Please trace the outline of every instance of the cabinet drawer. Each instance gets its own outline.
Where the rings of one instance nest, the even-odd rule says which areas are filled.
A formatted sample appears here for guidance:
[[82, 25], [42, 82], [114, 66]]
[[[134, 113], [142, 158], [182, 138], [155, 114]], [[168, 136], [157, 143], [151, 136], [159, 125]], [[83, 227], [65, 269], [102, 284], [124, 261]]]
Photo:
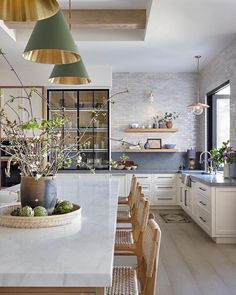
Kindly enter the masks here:
[[196, 205], [197, 205], [208, 212], [209, 214], [211, 211], [211, 205], [210, 198], [206, 197], [201, 193], [198, 191], [197, 190], [196, 197]]
[[152, 181], [152, 176], [147, 174], [136, 174], [137, 181], [140, 185], [144, 184], [149, 183]]
[[211, 188], [208, 186], [204, 184], [197, 182], [196, 184], [196, 188], [198, 192], [199, 192], [203, 195], [208, 198], [210, 198], [211, 192]]
[[160, 194], [158, 193], [172, 194], [176, 194], [176, 185], [174, 184], [155, 184], [154, 187], [155, 193], [156, 193]]
[[211, 232], [211, 215], [208, 213], [203, 209], [199, 206], [197, 206], [196, 211], [196, 216], [198, 224], [207, 232], [210, 234]]
[[155, 183], [167, 184], [174, 183], [175, 183], [176, 179], [176, 175], [174, 174], [159, 174], [155, 175], [155, 179], [154, 177]]
[[166, 195], [158, 194], [160, 195], [155, 194], [152, 198], [152, 203], [155, 204], [164, 204], [162, 205], [175, 204], [176, 202], [176, 195]]

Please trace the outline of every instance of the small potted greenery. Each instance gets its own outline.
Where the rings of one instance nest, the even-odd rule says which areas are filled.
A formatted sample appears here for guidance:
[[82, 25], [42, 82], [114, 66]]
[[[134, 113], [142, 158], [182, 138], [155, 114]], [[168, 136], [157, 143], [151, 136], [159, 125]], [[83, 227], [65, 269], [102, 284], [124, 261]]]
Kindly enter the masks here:
[[166, 127], [170, 129], [171, 128], [173, 127], [173, 121], [179, 117], [179, 116], [180, 115], [175, 112], [171, 113], [169, 112], [165, 112], [164, 115], [164, 120]]

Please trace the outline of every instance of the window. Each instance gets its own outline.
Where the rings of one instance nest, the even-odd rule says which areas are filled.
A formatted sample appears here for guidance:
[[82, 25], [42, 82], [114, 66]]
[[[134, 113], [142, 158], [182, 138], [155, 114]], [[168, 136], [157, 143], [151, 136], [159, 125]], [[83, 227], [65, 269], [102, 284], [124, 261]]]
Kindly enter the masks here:
[[222, 85], [207, 95], [208, 103], [210, 107], [208, 111], [208, 149], [217, 148], [221, 147], [222, 143], [230, 139], [230, 85], [228, 81], [223, 85]]

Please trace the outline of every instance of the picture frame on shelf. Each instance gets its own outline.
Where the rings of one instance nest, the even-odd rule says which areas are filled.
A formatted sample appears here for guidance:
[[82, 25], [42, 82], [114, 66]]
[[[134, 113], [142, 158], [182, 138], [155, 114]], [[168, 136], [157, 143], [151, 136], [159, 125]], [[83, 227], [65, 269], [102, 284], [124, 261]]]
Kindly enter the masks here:
[[162, 140], [160, 138], [156, 139], [155, 139], [151, 138], [153, 139], [148, 139], [147, 142], [149, 146], [149, 149], [162, 149]]

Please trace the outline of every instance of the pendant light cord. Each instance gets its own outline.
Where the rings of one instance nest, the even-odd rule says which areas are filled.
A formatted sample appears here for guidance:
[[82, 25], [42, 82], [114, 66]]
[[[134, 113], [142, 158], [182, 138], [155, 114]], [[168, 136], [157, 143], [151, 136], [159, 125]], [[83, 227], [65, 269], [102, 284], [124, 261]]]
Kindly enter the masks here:
[[72, 26], [71, 21], [72, 16], [71, 5], [71, 0], [69, 0], [69, 30], [71, 31]]
[[200, 60], [201, 56], [199, 55], [194, 57], [197, 59], [197, 67], [198, 79], [197, 94], [197, 103], [201, 102], [200, 101]]

